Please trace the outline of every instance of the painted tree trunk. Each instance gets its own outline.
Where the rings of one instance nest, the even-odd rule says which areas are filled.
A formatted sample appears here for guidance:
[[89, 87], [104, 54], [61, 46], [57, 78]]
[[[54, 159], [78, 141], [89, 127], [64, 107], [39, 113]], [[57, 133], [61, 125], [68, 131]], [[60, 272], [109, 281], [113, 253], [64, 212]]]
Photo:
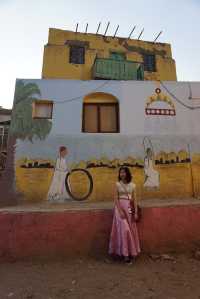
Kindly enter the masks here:
[[16, 193], [15, 186], [15, 172], [14, 167], [15, 160], [14, 162], [14, 157], [16, 142], [16, 138], [12, 136], [9, 136], [7, 148], [7, 156], [5, 168], [0, 179], [0, 191], [1, 195], [0, 196], [0, 206], [11, 205], [13, 205], [17, 203], [17, 199], [18, 197]]

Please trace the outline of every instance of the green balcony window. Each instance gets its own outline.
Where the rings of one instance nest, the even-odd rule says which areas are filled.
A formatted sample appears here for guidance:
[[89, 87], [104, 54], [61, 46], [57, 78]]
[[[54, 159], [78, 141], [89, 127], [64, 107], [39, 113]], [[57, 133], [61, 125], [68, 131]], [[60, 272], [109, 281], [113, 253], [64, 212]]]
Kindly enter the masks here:
[[136, 62], [131, 62], [133, 61], [105, 58], [96, 58], [93, 68], [93, 78], [95, 79], [99, 79], [120, 80], [144, 80], [144, 77], [143, 64]]

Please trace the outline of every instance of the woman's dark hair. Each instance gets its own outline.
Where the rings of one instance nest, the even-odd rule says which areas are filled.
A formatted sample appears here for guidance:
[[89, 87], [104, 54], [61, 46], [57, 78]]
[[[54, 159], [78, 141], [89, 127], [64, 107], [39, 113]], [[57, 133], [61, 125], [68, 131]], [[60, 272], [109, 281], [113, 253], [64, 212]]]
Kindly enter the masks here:
[[129, 183], [132, 181], [132, 176], [130, 171], [128, 167], [124, 166], [120, 167], [119, 171], [118, 180], [120, 181], [121, 180], [120, 175], [120, 173], [122, 170], [125, 171], [126, 175], [126, 182]]
[[66, 150], [67, 150], [67, 147], [65, 146], [60, 146], [59, 149], [60, 154], [61, 153]]

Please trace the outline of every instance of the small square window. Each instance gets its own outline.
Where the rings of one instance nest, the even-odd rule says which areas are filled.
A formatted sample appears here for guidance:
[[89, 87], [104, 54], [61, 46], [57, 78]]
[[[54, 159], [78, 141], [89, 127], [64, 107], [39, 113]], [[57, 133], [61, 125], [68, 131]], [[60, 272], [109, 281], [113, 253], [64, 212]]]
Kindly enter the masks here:
[[156, 70], [156, 59], [154, 54], [144, 54], [143, 58], [144, 60], [144, 71], [155, 72]]
[[75, 46], [71, 46], [70, 49], [70, 63], [77, 64], [84, 64], [85, 62], [85, 48], [83, 47]]
[[36, 119], [52, 119], [53, 106], [53, 102], [52, 101], [44, 100], [33, 101], [32, 117]]

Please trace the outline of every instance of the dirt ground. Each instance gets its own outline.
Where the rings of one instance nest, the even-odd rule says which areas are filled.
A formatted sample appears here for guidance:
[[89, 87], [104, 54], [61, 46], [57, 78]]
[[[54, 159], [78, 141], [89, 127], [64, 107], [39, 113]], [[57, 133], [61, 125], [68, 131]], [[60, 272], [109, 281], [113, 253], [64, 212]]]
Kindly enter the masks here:
[[200, 298], [200, 261], [193, 258], [192, 254], [171, 255], [173, 258], [169, 260], [163, 258], [151, 257], [143, 255], [132, 265], [128, 265], [121, 262], [115, 262], [107, 258], [92, 258], [82, 259], [78, 258], [73, 260], [45, 261], [20, 262], [4, 263], [0, 263], [0, 299], [4, 299], [8, 298], [15, 299], [61, 299], [65, 298], [70, 299], [115, 299], [135, 298], [154, 299], [196, 299]]

